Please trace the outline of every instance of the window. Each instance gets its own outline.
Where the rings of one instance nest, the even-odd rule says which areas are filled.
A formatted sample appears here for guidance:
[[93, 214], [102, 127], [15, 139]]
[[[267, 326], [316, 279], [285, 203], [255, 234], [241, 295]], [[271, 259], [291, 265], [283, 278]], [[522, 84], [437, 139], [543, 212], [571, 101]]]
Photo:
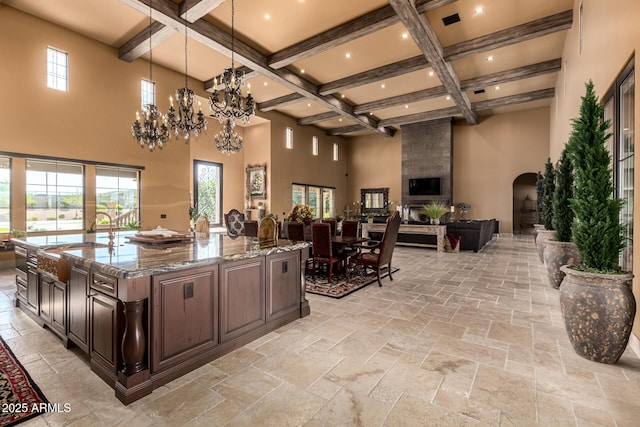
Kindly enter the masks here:
[[84, 197], [84, 169], [83, 165], [56, 161], [28, 160], [26, 162], [26, 222], [28, 231], [44, 231], [77, 230], [83, 229]]
[[329, 218], [335, 216], [334, 200], [335, 198], [335, 188], [331, 187], [324, 187], [294, 183], [292, 186], [292, 207], [301, 204], [307, 205], [313, 208], [314, 218]]
[[155, 104], [155, 83], [151, 81], [145, 79], [141, 79], [141, 105], [143, 110], [145, 109], [146, 105]]
[[312, 153], [314, 156], [318, 156], [318, 138], [317, 136], [313, 136], [312, 141]]
[[0, 232], [6, 233], [10, 231], [11, 227], [10, 221], [11, 193], [11, 163], [10, 158], [0, 157]]
[[285, 145], [287, 149], [293, 149], [293, 129], [289, 127], [287, 127], [286, 130], [286, 138]]
[[334, 161], [338, 161], [338, 143], [334, 143], [333, 146], [333, 159]]
[[221, 225], [222, 211], [222, 164], [195, 160], [194, 163], [194, 199], [198, 214], [207, 216], [211, 225]]
[[[108, 214], [113, 219], [113, 228], [127, 228], [139, 224], [140, 220], [139, 205], [140, 196], [139, 187], [139, 171], [124, 168], [96, 166], [96, 212], [103, 212]], [[97, 216], [96, 228], [100, 228], [107, 227], [109, 218]]]
[[616, 196], [624, 202], [621, 212], [620, 220], [623, 227], [623, 233], [625, 237], [625, 245], [620, 256], [620, 267], [627, 272], [632, 270], [634, 203], [634, 157], [635, 111], [634, 107], [635, 95], [634, 58], [632, 58], [618, 77], [613, 85], [603, 98], [605, 109], [605, 120], [611, 120], [612, 125], [610, 129], [612, 136], [607, 142], [612, 158], [612, 168], [614, 172], [614, 181]]
[[68, 91], [68, 55], [67, 53], [51, 47], [47, 47], [47, 87], [62, 91]]

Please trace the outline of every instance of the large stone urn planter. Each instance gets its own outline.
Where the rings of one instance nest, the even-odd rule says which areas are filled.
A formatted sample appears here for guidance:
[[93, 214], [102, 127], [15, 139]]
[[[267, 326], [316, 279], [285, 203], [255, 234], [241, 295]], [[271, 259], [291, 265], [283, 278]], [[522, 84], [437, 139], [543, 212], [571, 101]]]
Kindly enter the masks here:
[[549, 240], [555, 238], [555, 230], [538, 230], [535, 240], [536, 248], [541, 262], [545, 262], [543, 256], [546, 243]]
[[548, 277], [549, 283], [553, 288], [558, 288], [562, 282], [566, 274], [560, 270], [563, 265], [577, 265], [581, 263], [581, 259], [576, 246], [574, 242], [562, 242], [551, 239], [545, 242], [545, 247], [543, 255], [543, 258]]
[[571, 343], [576, 353], [585, 358], [596, 362], [612, 364], [616, 363], [626, 348], [632, 328], [636, 309], [636, 303], [631, 289], [633, 274], [629, 273], [621, 274], [598, 274], [579, 271], [564, 266], [560, 269], [565, 273], [565, 277], [560, 287], [560, 301], [566, 329]]

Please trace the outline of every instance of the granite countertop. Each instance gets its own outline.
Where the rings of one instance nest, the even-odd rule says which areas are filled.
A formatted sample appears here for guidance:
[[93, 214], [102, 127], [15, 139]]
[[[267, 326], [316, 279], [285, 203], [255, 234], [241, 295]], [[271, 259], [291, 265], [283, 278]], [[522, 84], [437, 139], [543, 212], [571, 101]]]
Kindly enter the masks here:
[[275, 241], [264, 241], [254, 237], [241, 236], [233, 239], [223, 234], [212, 234], [207, 238], [196, 238], [191, 242], [183, 242], [159, 244], [148, 244], [131, 242], [125, 237], [132, 236], [136, 233], [129, 231], [115, 233], [114, 246], [109, 250], [107, 233], [36, 236], [13, 239], [15, 243], [26, 247], [31, 250], [44, 251], [62, 257], [74, 264], [80, 264], [109, 275], [121, 278], [130, 278], [182, 270], [195, 267], [218, 264], [227, 261], [237, 260], [302, 249], [310, 245], [306, 242], [294, 242], [282, 239]]

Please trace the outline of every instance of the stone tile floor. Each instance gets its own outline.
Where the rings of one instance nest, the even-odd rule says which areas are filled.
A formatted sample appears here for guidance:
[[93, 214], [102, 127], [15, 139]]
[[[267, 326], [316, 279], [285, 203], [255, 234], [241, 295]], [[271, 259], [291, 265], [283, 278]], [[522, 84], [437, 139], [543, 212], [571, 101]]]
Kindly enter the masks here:
[[22, 425], [29, 426], [89, 425], [164, 426], [302, 426], [448, 426], [471, 425], [510, 426], [640, 426], [640, 359], [629, 348], [617, 365], [600, 365], [576, 356], [568, 341], [560, 312], [557, 291], [548, 285], [531, 236], [494, 238], [481, 252], [440, 253], [427, 249], [396, 247], [393, 264], [400, 268], [392, 282], [384, 278], [382, 289], [374, 284], [340, 300], [309, 294], [312, 316], [291, 323], [163, 387], [127, 407], [114, 398], [114, 391], [93, 374], [78, 350], [66, 350], [52, 333], [39, 327], [11, 304], [14, 290], [13, 271], [0, 271], [0, 333], [52, 403], [71, 403], [70, 413], [48, 413]]

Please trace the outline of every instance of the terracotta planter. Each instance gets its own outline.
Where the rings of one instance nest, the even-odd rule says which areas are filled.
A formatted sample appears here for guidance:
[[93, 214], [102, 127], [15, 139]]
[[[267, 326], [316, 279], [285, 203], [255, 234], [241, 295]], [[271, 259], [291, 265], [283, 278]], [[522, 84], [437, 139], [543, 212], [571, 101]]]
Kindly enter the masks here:
[[555, 238], [555, 230], [538, 230], [535, 240], [536, 246], [540, 261], [544, 263], [543, 255], [545, 247], [546, 241]]
[[560, 287], [560, 301], [566, 329], [571, 343], [576, 353], [585, 358], [596, 362], [611, 364], [616, 363], [626, 348], [632, 328], [637, 305], [631, 289], [633, 274], [629, 273], [621, 274], [598, 274], [579, 271], [564, 266], [560, 268], [566, 275]]
[[581, 260], [575, 243], [571, 242], [562, 242], [551, 239], [545, 242], [545, 247], [543, 255], [544, 262], [547, 272], [550, 285], [554, 288], [559, 288], [565, 275], [561, 270], [561, 267], [565, 265], [577, 265], [581, 263]]

